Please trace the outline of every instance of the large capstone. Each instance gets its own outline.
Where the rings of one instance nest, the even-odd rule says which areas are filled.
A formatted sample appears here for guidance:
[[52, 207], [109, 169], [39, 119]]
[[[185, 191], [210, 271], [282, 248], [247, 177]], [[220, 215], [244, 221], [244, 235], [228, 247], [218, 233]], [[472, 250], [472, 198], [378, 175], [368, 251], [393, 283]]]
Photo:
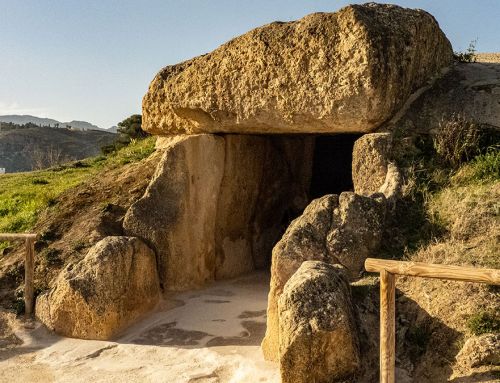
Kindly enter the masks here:
[[237, 133], [252, 134], [369, 132], [393, 116], [413, 92], [451, 63], [452, 57], [451, 45], [433, 17], [424, 11], [402, 8], [398, 6], [369, 3], [364, 5], [350, 5], [335, 13], [315, 13], [293, 22], [275, 22], [253, 30], [228, 42], [210, 53], [161, 70], [153, 80], [143, 100], [143, 128], [154, 134]]

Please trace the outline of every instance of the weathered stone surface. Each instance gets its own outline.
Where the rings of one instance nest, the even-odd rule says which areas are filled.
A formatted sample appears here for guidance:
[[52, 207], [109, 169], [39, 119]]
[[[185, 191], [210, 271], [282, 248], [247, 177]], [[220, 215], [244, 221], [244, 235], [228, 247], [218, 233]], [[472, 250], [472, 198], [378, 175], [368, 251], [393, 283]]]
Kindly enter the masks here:
[[362, 196], [351, 192], [345, 192], [340, 194], [338, 201], [338, 208], [334, 209], [332, 217], [332, 223], [326, 238], [326, 245], [331, 258], [345, 267], [352, 278], [357, 278], [364, 269], [364, 262], [368, 257], [376, 252], [381, 242], [385, 220], [385, 212], [386, 208], [385, 199], [381, 194], [371, 198]]
[[159, 144], [165, 151], [154, 176], [142, 198], [130, 207], [125, 217], [124, 228], [127, 234], [143, 238], [157, 253], [160, 279], [165, 289], [182, 290], [201, 286], [215, 277], [215, 220], [219, 190], [224, 168], [224, 139], [213, 135], [197, 135], [195, 136], [174, 136]]
[[267, 321], [266, 334], [262, 344], [262, 348], [265, 358], [269, 360], [278, 361], [278, 353], [279, 349], [278, 336], [279, 323], [278, 314], [278, 300], [288, 279], [292, 276], [304, 261], [313, 260], [328, 261], [328, 253], [325, 243], [326, 236], [330, 228], [332, 211], [338, 204], [338, 195], [329, 195], [312, 201], [300, 217], [293, 221], [282, 238], [273, 249], [271, 271], [270, 293], [268, 298]]
[[272, 260], [270, 289], [268, 303], [266, 336], [263, 341], [262, 346], [266, 359], [277, 360], [278, 352], [278, 333], [279, 321], [277, 311], [277, 303], [285, 284], [305, 260], [316, 260], [334, 264], [343, 264], [351, 278], [356, 277], [363, 269], [364, 260], [375, 253], [380, 243], [385, 217], [385, 201], [383, 196], [375, 198], [365, 197], [349, 192], [344, 192], [339, 195], [328, 195], [312, 201], [301, 216], [292, 222], [283, 236], [273, 249]]
[[59, 275], [53, 288], [36, 299], [36, 317], [49, 328], [64, 336], [88, 339], [109, 339], [156, 305], [160, 297], [160, 290], [155, 255], [139, 238], [115, 236], [103, 239], [90, 249], [85, 258], [75, 265], [70, 265]]
[[394, 202], [400, 197], [402, 193], [403, 181], [403, 177], [398, 167], [393, 163], [388, 163], [387, 168], [387, 172], [385, 180], [383, 185], [379, 189], [379, 193], [383, 194], [387, 200]]
[[329, 383], [346, 379], [354, 373], [360, 362], [359, 345], [348, 278], [342, 266], [316, 261], [305, 261], [286, 284], [278, 303], [279, 323], [279, 358], [282, 383]]
[[497, 334], [485, 334], [473, 337], [468, 339], [457, 356], [457, 361], [464, 366], [469, 368], [473, 368], [488, 365], [500, 365], [500, 334], [496, 333]]
[[355, 143], [353, 150], [352, 171], [352, 175], [355, 192], [362, 195], [370, 195], [378, 192], [385, 182], [391, 157], [392, 142], [393, 138], [391, 133], [372, 133], [361, 136]]
[[264, 171], [263, 160], [268, 149], [265, 137], [227, 135], [225, 139], [225, 150], [224, 173], [217, 203], [216, 230], [216, 279], [230, 278], [254, 269], [254, 264], [252, 248], [252, 224]]
[[313, 156], [314, 138], [275, 137], [244, 135], [224, 135], [225, 149], [224, 174], [217, 203], [216, 232], [216, 279], [233, 277], [257, 268], [269, 267], [271, 249], [279, 238], [284, 229], [282, 220], [289, 214], [293, 215], [303, 210], [307, 203], [307, 190], [310, 182]]
[[[431, 88], [426, 91], [405, 110], [401, 110], [401, 117], [392, 119], [381, 127], [384, 131], [392, 131], [397, 130], [400, 137], [413, 137], [415, 133], [426, 134], [434, 131], [442, 120], [456, 114], [462, 115], [467, 119], [472, 120], [479, 124], [500, 130], [500, 63], [462, 63], [455, 65], [443, 76], [436, 81]], [[400, 138], [396, 143], [400, 144], [405, 142]]]
[[247, 135], [197, 135], [161, 137], [156, 147], [165, 153], [145, 194], [127, 213], [124, 222], [125, 233], [143, 238], [156, 251], [159, 261], [160, 277], [164, 287], [170, 290], [182, 290], [203, 285], [208, 281], [233, 277], [257, 268], [269, 267], [271, 250], [288, 223], [288, 216], [296, 216], [307, 204], [307, 191], [310, 183], [314, 145], [314, 137], [257, 136]]
[[143, 127], [153, 134], [206, 133], [309, 133], [368, 132], [379, 126], [396, 112], [415, 89], [421, 86], [452, 61], [451, 45], [432, 16], [424, 11], [407, 9], [396, 6], [371, 4], [348, 6], [335, 13], [318, 13], [309, 15], [295, 22], [275, 22], [253, 30], [232, 40], [210, 53], [161, 70], [153, 80], [143, 100]]

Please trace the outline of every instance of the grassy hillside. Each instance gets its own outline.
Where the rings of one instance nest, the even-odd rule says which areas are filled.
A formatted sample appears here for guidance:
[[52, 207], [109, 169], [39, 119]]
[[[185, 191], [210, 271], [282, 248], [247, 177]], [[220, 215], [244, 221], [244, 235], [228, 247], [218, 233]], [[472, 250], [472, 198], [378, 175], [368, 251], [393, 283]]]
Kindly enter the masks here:
[[[125, 213], [132, 203], [142, 196], [155, 169], [161, 153], [154, 150], [155, 138], [148, 138], [140, 141], [134, 141], [126, 147], [111, 154], [74, 162], [36, 172], [9, 174], [0, 176], [0, 232], [19, 232], [30, 231], [38, 234], [39, 238], [35, 245], [36, 254], [35, 285], [37, 293], [46, 289], [66, 264], [80, 260], [86, 253], [88, 249], [101, 239], [110, 235], [123, 235], [122, 222]], [[22, 244], [15, 242], [0, 242], [0, 307], [22, 312], [24, 305], [22, 294], [24, 249]]]
[[141, 141], [136, 141], [124, 148], [112, 154], [69, 163], [44, 170], [24, 173], [6, 174], [0, 176], [0, 232], [23, 232], [32, 229], [40, 213], [48, 207], [56, 205], [58, 196], [69, 189], [74, 187], [102, 171], [116, 168], [126, 164], [136, 162], [150, 155], [154, 149], [154, 138], [149, 138]]
[[[431, 141], [403, 151], [407, 158], [400, 158], [400, 165], [405, 175], [404, 196], [397, 204], [394, 218], [387, 230], [382, 257], [429, 263], [461, 265], [500, 269], [500, 151], [494, 147], [455, 168], [451, 168], [443, 163], [434, 149]], [[398, 380], [428, 383], [452, 381], [466, 383], [479, 382], [496, 382], [500, 376], [500, 368], [493, 366], [478, 366], [472, 369], [456, 358], [467, 339], [481, 334], [500, 332], [500, 291], [494, 286], [432, 279], [398, 276], [396, 287], [396, 329]], [[368, 275], [355, 284], [353, 291], [361, 322], [365, 374], [363, 382], [378, 381], [378, 356], [379, 288], [377, 275]]]
[[[500, 150], [497, 133], [490, 130], [482, 130], [466, 121], [452, 118], [451, 122], [443, 123], [439, 134], [413, 137], [414, 146], [401, 145], [398, 162], [405, 175], [404, 196], [398, 207], [395, 218], [388, 236], [385, 257], [430, 263], [460, 265], [500, 269]], [[399, 277], [398, 284], [397, 310], [398, 314], [398, 357], [401, 367], [410, 373], [414, 381], [425, 382], [448, 381], [472, 382], [469, 377], [480, 377], [489, 382], [498, 377], [499, 369], [486, 366], [473, 369], [462, 364], [456, 357], [467, 338], [480, 334], [500, 332], [500, 294], [495, 287], [478, 284], [407, 277]]]

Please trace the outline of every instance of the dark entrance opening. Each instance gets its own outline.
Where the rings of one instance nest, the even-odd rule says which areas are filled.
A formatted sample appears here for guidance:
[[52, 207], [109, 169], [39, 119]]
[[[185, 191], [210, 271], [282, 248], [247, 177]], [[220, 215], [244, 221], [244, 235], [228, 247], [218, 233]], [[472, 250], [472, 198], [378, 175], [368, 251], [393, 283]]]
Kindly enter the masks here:
[[310, 199], [317, 198], [327, 194], [338, 194], [344, 191], [348, 191], [353, 190], [352, 173], [352, 155], [354, 142], [362, 135], [356, 134], [340, 134], [332, 136], [317, 136], [315, 140], [315, 144], [310, 192]]

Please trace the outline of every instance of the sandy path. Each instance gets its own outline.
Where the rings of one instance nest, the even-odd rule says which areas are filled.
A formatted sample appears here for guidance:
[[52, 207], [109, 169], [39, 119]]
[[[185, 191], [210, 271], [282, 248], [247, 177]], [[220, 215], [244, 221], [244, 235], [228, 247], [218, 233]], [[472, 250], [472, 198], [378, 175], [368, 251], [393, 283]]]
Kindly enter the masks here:
[[163, 302], [158, 310], [128, 330], [115, 341], [87, 341], [55, 336], [39, 325], [33, 330], [19, 328], [16, 334], [24, 341], [23, 345], [7, 350], [0, 351], [0, 382], [173, 382], [279, 382], [279, 375], [277, 365], [264, 361], [259, 346], [265, 330], [265, 313], [268, 289], [268, 274], [253, 274], [228, 282], [219, 282], [208, 288], [176, 295], [174, 299]]

